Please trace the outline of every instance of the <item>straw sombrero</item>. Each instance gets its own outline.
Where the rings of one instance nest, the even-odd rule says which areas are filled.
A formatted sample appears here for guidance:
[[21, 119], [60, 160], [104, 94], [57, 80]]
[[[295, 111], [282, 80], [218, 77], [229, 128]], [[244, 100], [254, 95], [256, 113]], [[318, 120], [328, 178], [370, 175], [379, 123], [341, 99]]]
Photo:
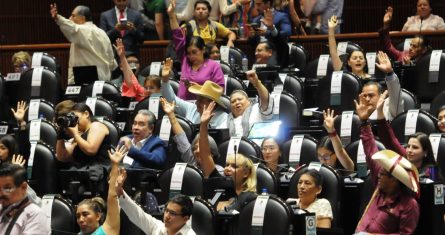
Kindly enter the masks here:
[[382, 167], [415, 193], [419, 193], [420, 189], [419, 188], [419, 176], [417, 168], [408, 160], [402, 156], [398, 155], [396, 152], [389, 150], [383, 150], [376, 153], [372, 156], [372, 159], [377, 161]]
[[226, 109], [226, 105], [222, 102], [220, 98], [222, 93], [223, 93], [223, 88], [217, 84], [211, 81], [207, 80], [203, 85], [195, 84], [190, 86], [188, 89], [189, 92], [194, 94], [208, 98], [216, 102], [216, 103]]

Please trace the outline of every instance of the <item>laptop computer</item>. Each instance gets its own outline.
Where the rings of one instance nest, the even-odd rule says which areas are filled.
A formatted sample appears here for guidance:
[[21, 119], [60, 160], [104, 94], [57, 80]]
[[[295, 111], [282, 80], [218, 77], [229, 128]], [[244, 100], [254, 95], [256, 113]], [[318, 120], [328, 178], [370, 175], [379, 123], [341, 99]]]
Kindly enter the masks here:
[[263, 139], [267, 137], [278, 137], [280, 129], [281, 123], [281, 121], [274, 121], [272, 122], [258, 122], [253, 124], [251, 128], [247, 137], [250, 140], [254, 142], [259, 146], [261, 146]]
[[73, 68], [73, 73], [76, 86], [77, 85], [86, 85], [91, 84], [98, 80], [98, 76], [97, 67], [95, 66], [76, 66], [74, 67]]

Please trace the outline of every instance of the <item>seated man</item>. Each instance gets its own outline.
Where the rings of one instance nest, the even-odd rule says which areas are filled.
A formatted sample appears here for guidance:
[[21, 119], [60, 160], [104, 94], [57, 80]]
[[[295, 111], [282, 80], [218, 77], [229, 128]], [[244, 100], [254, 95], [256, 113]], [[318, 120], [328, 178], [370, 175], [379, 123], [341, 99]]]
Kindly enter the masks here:
[[273, 57], [273, 50], [274, 46], [269, 42], [267, 41], [263, 41], [258, 44], [255, 51], [255, 56], [256, 60], [255, 63], [258, 64], [267, 64], [267, 66], [276, 66], [277, 64], [276, 58]]
[[149, 168], [162, 169], [166, 160], [166, 151], [164, 143], [159, 137], [153, 135], [154, 126], [156, 121], [155, 115], [151, 112], [147, 110], [140, 110], [135, 117], [132, 127], [132, 134], [121, 138], [120, 144], [124, 144], [129, 151], [123, 162], [135, 167], [144, 167]]
[[124, 183], [126, 175], [125, 171], [122, 171], [121, 175], [118, 177], [116, 190], [119, 198], [119, 204], [125, 213], [132, 222], [146, 234], [171, 234], [194, 235], [196, 234], [187, 222], [192, 214], [193, 208], [193, 203], [189, 197], [181, 194], [175, 196], [168, 201], [164, 210], [163, 218], [163, 222], [144, 212], [144, 210], [139, 206], [124, 192], [122, 187]]
[[[166, 100], [170, 102], [174, 101], [177, 105], [176, 112], [190, 121], [195, 124], [200, 124], [200, 116], [203, 111], [204, 106], [208, 106], [213, 100], [221, 107], [225, 107], [220, 98], [223, 92], [223, 88], [217, 84], [211, 81], [207, 81], [202, 85], [192, 85], [188, 88], [189, 92], [197, 95], [197, 99], [194, 104], [183, 100], [175, 95], [173, 89], [169, 83], [169, 79], [168, 75], [171, 71], [172, 61], [171, 59], [167, 59], [162, 72], [163, 75], [161, 89], [161, 94]], [[227, 120], [228, 114], [221, 109], [219, 107], [210, 122], [210, 128], [219, 129], [227, 128]]]
[[67, 19], [60, 15], [58, 13], [56, 4], [50, 4], [50, 10], [51, 16], [55, 22], [59, 25], [60, 29], [67, 39], [67, 40], [71, 42], [68, 70], [68, 84], [74, 84], [74, 77], [72, 68], [78, 66], [96, 66], [99, 80], [109, 81], [111, 77], [111, 71], [117, 68], [117, 64], [114, 58], [111, 42], [106, 33], [92, 22], [92, 17], [90, 9], [85, 6], [77, 6], [73, 11], [70, 18]]
[[0, 165], [0, 234], [50, 234], [51, 231], [49, 219], [39, 206], [33, 204], [27, 195], [27, 191], [28, 185], [26, 181], [26, 171], [21, 165], [5, 163]]

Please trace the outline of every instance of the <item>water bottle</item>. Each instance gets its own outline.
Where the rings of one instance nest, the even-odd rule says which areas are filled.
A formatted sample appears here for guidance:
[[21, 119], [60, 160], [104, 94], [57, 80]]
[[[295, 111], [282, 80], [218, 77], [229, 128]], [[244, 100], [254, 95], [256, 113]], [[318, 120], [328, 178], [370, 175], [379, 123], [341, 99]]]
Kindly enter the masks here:
[[245, 54], [242, 59], [242, 68], [243, 72], [249, 71], [248, 70], [248, 60]]
[[268, 191], [267, 188], [262, 188], [262, 192], [261, 195], [268, 195]]
[[42, 113], [39, 114], [39, 119], [41, 120], [45, 119], [44, 114]]
[[241, 25], [239, 28], [239, 38], [241, 39], [245, 38], [244, 29], [243, 25], [242, 27]]

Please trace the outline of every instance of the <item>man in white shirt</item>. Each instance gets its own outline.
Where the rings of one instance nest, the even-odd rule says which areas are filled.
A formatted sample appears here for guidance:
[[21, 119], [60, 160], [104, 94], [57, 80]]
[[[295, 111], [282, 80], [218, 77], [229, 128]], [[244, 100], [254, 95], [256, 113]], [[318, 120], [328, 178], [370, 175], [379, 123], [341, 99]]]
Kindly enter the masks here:
[[50, 4], [50, 10], [51, 16], [60, 28], [67, 40], [71, 42], [68, 73], [68, 84], [74, 84], [74, 77], [72, 68], [76, 66], [96, 66], [99, 80], [109, 81], [111, 77], [111, 71], [117, 68], [117, 64], [114, 58], [113, 52], [110, 40], [104, 31], [93, 24], [90, 9], [85, 6], [78, 6], [73, 10], [69, 20], [58, 14], [58, 13], [56, 4]]
[[126, 175], [125, 171], [121, 171], [116, 183], [117, 183], [116, 189], [119, 200], [119, 204], [130, 220], [146, 234], [166, 235], [168, 234], [195, 235], [195, 233], [191, 227], [190, 223], [187, 222], [192, 214], [193, 208], [193, 203], [189, 197], [181, 194], [175, 196], [168, 201], [165, 208], [163, 218], [163, 222], [144, 212], [144, 210], [140, 207], [124, 192], [122, 187], [125, 180]]
[[40, 207], [35, 204], [28, 198], [27, 193], [28, 185], [26, 181], [26, 171], [21, 165], [5, 163], [0, 165], [0, 234], [51, 234], [50, 219], [45, 214]]

